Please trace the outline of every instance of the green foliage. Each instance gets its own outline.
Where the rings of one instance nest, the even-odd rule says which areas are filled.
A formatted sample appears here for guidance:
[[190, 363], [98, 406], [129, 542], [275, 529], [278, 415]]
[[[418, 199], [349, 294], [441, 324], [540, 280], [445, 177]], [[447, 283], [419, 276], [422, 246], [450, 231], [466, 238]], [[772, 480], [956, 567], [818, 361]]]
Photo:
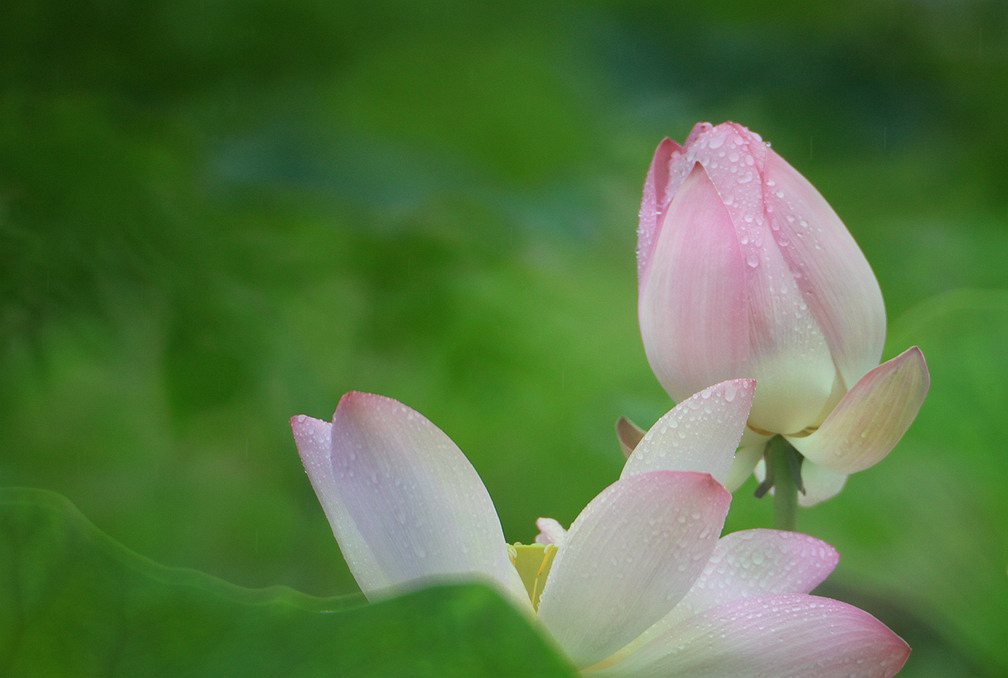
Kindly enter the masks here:
[[432, 588], [368, 606], [359, 595], [346, 598], [313, 598], [283, 587], [243, 589], [193, 570], [167, 568], [133, 553], [98, 530], [67, 501], [52, 493], [27, 489], [0, 490], [0, 607], [0, 675], [19, 676], [401, 676], [528, 676], [571, 676], [570, 672], [520, 614], [490, 589], [478, 585]]

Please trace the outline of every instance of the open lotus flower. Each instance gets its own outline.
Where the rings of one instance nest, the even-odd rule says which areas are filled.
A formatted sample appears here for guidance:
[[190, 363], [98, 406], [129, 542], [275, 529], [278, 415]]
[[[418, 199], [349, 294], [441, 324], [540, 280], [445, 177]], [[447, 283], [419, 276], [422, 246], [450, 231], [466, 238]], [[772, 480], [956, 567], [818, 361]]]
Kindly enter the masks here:
[[802, 454], [803, 504], [812, 504], [837, 494], [849, 474], [870, 467], [886, 456], [912, 423], [928, 391], [929, 375], [921, 351], [915, 347], [880, 365], [886, 322], [881, 292], [867, 261], [841, 221], [816, 189], [754, 133], [731, 122], [718, 125], [697, 124], [682, 147], [666, 138], [655, 153], [644, 187], [638, 235], [639, 320], [648, 362], [666, 391], [676, 402], [708, 384], [743, 376], [758, 380], [757, 395], [728, 489], [736, 489], [756, 465], [770, 436], [781, 435]]
[[830, 546], [802, 534], [764, 530], [743, 531], [718, 539], [731, 498], [716, 478], [726, 474], [751, 404], [753, 382], [735, 381], [713, 387], [669, 413], [641, 440], [621, 479], [594, 498], [565, 532], [555, 521], [541, 519], [537, 545], [508, 546], [490, 497], [472, 466], [449, 438], [424, 417], [395, 400], [354, 392], [343, 396], [331, 423], [301, 415], [290, 420], [299, 453], [353, 575], [370, 600], [434, 582], [478, 580], [496, 587], [536, 622], [581, 671], [618, 676], [672, 675], [683, 676], [893, 676], [903, 664], [910, 649], [879, 621], [853, 606], [807, 594], [836, 566], [837, 554]]

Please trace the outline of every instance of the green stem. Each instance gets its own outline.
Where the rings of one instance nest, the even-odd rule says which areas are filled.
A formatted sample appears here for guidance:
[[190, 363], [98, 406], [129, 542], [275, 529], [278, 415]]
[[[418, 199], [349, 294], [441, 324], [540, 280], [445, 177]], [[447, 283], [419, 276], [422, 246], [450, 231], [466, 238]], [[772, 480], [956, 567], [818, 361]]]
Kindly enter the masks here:
[[801, 459], [796, 450], [781, 436], [776, 436], [768, 442], [765, 454], [768, 474], [772, 479], [774, 494], [774, 515], [773, 524], [775, 529], [796, 531], [798, 496], [798, 484], [800, 480], [800, 465]]

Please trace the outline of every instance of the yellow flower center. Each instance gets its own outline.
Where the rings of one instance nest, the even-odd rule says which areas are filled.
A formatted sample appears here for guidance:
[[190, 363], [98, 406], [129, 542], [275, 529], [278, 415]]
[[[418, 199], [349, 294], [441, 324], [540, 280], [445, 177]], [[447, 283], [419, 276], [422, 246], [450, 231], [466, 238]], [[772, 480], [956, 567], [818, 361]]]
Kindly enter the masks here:
[[557, 547], [552, 544], [547, 545], [537, 544], [525, 545], [517, 543], [508, 546], [509, 554], [512, 563], [520, 575], [535, 610], [538, 610], [540, 597], [557, 551]]

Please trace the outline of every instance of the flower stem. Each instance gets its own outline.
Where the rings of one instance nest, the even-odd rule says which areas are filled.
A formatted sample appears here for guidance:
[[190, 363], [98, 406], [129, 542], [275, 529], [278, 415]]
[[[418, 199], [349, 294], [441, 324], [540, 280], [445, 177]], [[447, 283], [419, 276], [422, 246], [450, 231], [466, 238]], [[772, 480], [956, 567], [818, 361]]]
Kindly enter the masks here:
[[773, 524], [775, 529], [796, 531], [798, 498], [801, 458], [798, 452], [781, 436], [776, 436], [768, 442], [765, 453], [768, 476], [772, 478], [774, 493], [774, 515]]

